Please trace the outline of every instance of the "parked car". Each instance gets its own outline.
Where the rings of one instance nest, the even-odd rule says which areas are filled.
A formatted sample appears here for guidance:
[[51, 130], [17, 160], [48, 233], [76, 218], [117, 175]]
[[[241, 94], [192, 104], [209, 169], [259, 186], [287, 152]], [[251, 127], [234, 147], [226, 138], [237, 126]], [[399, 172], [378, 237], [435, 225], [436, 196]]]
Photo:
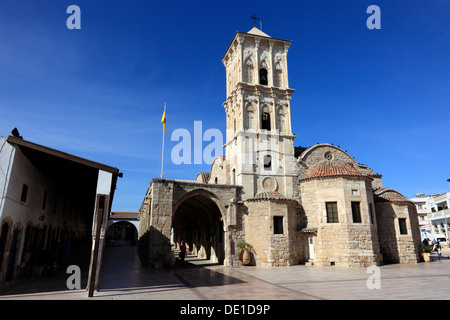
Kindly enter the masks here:
[[444, 235], [444, 237], [440, 236], [442, 235], [437, 235], [436, 237], [436, 241], [440, 243], [442, 245], [448, 245], [448, 243]]

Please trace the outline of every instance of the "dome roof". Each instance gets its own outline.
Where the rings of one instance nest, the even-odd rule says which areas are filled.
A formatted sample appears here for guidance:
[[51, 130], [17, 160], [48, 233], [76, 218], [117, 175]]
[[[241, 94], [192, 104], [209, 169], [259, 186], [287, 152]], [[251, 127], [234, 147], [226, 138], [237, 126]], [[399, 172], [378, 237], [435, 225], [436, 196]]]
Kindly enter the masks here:
[[302, 179], [308, 179], [320, 177], [347, 176], [362, 176], [362, 174], [355, 168], [351, 165], [340, 161], [330, 161], [326, 160], [315, 164], [310, 168], [308, 170]]

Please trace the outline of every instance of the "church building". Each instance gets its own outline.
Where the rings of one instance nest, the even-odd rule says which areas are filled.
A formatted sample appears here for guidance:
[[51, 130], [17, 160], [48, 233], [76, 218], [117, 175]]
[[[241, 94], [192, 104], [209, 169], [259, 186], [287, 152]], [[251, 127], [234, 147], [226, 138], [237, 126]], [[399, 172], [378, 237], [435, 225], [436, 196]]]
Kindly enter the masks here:
[[[175, 263], [174, 249], [185, 239], [192, 254], [226, 265], [287, 266], [304, 263], [312, 265], [327, 265], [349, 267], [364, 267], [389, 263], [416, 263], [420, 261], [420, 237], [415, 205], [394, 189], [383, 187], [381, 175], [375, 173], [367, 166], [359, 163], [345, 151], [331, 144], [318, 144], [305, 148], [293, 146], [296, 136], [292, 133], [291, 110], [291, 98], [294, 90], [289, 87], [287, 56], [292, 41], [274, 38], [255, 27], [246, 33], [237, 32], [222, 59], [226, 72], [226, 100], [224, 104], [226, 128], [225, 156], [216, 158], [209, 172], [197, 174], [196, 180], [152, 179], [140, 209], [139, 250], [143, 263], [152, 268], [171, 267]], [[245, 250], [240, 246], [249, 248], [250, 260], [243, 258]]]

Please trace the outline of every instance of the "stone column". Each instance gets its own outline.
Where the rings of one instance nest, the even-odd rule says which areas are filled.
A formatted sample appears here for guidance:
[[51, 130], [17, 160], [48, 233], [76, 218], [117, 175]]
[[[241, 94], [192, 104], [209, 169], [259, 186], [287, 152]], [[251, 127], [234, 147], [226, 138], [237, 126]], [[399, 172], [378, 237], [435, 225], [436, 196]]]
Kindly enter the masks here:
[[268, 78], [269, 76], [268, 82], [268, 86], [273, 87], [274, 85], [274, 75], [273, 58], [273, 54], [274, 40], [269, 40], [269, 65], [268, 67], [270, 72], [268, 72]]
[[244, 66], [244, 59], [243, 48], [244, 38], [240, 36], [238, 36], [236, 40], [237, 40], [237, 48], [236, 53], [240, 55], [237, 57], [240, 62], [239, 65], [239, 69], [238, 82], [244, 82], [244, 74], [243, 74], [245, 69]]
[[254, 76], [256, 73], [256, 76], [254, 78], [256, 81], [253, 82], [259, 85], [259, 68], [260, 70], [259, 61], [259, 46], [261, 39], [255, 38], [255, 67]]
[[170, 267], [175, 263], [175, 258], [171, 249], [170, 238], [171, 234], [172, 212], [173, 182], [157, 179], [152, 180], [153, 187], [152, 198], [152, 205], [149, 209], [150, 221], [148, 243], [148, 268], [157, 268]]
[[284, 76], [283, 83], [285, 88], [289, 88], [288, 73], [287, 59], [287, 55], [289, 47], [288, 43], [287, 45], [286, 43], [284, 46]]

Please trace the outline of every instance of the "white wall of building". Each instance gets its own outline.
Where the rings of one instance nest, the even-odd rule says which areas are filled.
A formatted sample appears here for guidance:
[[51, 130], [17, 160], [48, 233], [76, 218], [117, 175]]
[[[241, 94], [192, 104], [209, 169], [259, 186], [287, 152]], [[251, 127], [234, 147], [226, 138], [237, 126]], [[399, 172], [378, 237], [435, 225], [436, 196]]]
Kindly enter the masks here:
[[440, 237], [443, 235], [449, 242], [450, 230], [450, 225], [449, 227], [450, 219], [450, 192], [449, 192], [433, 197], [428, 202], [431, 212], [427, 215], [429, 222], [430, 220], [431, 228], [430, 226], [431, 236], [434, 238]]
[[[23, 230], [19, 236], [20, 247], [18, 249], [18, 259], [17, 264], [20, 265], [23, 254], [25, 231], [28, 225], [41, 228], [48, 226], [73, 229], [75, 225], [79, 226], [79, 234], [84, 233], [85, 221], [80, 221], [82, 216], [77, 207], [76, 199], [72, 199], [64, 191], [59, 189], [53, 184], [39, 171], [35, 168], [32, 164], [22, 153], [19, 148], [15, 147], [8, 143], [5, 139], [0, 139], [0, 146], [3, 146], [0, 152], [0, 221], [3, 226], [4, 221], [13, 221], [9, 231], [19, 227]], [[24, 184], [28, 186], [26, 201], [20, 201]], [[44, 207], [44, 197], [46, 202]]]
[[15, 148], [7, 142], [5, 138], [1, 138], [0, 141], [0, 214], [3, 208], [6, 197], [6, 193], [8, 185], [10, 179], [11, 167], [14, 157]]

